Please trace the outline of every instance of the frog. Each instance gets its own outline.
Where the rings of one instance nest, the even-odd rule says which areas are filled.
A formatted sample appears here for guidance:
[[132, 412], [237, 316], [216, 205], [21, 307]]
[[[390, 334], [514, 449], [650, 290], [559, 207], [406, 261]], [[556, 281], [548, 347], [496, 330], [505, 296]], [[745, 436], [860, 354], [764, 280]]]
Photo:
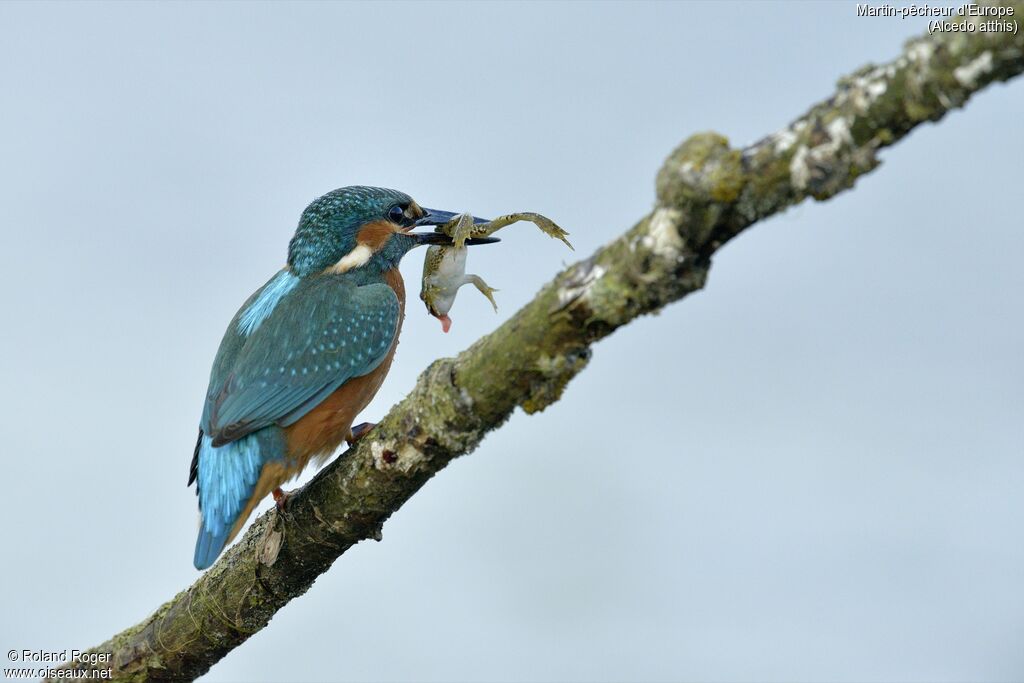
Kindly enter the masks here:
[[449, 314], [460, 288], [470, 283], [489, 301], [497, 313], [497, 304], [493, 295], [497, 290], [489, 286], [480, 276], [466, 273], [466, 241], [490, 238], [494, 232], [517, 222], [531, 222], [546, 234], [561, 241], [573, 250], [572, 244], [567, 239], [568, 233], [547, 217], [533, 212], [520, 212], [503, 215], [489, 221], [480, 222], [468, 213], [459, 214], [443, 225], [438, 226], [434, 229], [452, 238], [453, 246], [431, 245], [425, 256], [420, 296], [426, 306], [428, 313], [440, 321], [443, 332], [448, 333], [452, 324]]

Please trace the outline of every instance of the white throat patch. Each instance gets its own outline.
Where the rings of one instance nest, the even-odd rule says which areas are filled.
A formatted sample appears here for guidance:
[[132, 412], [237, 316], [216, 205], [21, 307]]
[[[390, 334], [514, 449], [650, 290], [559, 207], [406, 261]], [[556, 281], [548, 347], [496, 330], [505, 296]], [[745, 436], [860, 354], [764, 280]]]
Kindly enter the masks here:
[[358, 244], [355, 248], [341, 259], [334, 265], [329, 268], [329, 271], [333, 273], [343, 273], [366, 264], [373, 255], [373, 251], [368, 245], [362, 244]]

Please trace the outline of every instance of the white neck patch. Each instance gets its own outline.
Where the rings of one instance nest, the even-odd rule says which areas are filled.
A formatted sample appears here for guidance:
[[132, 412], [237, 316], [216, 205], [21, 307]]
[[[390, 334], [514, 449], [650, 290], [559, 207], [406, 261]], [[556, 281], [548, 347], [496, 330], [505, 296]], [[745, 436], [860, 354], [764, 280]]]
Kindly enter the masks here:
[[373, 255], [373, 251], [368, 245], [362, 244], [357, 244], [357, 246], [327, 270], [333, 273], [343, 273], [366, 264]]

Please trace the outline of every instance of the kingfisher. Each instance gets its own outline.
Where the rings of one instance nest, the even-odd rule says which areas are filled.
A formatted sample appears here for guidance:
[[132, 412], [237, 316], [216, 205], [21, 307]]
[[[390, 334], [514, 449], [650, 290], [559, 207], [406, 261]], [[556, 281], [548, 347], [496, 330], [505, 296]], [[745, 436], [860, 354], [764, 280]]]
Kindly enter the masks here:
[[[457, 213], [423, 208], [408, 195], [397, 190], [354, 185], [329, 192], [306, 206], [290, 241], [286, 266], [247, 299], [228, 326], [213, 363], [187, 484], [196, 483], [201, 522], [193, 562], [198, 570], [207, 569], [241, 529], [257, 503], [270, 493], [281, 509], [287, 498], [280, 485], [298, 474], [313, 457], [321, 464], [344, 441], [352, 443], [374, 426], [364, 422], [353, 429], [353, 422], [378, 391], [391, 367], [404, 317], [406, 293], [398, 267], [403, 255], [419, 245], [453, 245], [450, 237], [438, 231], [415, 233], [413, 227], [447, 224]], [[466, 243], [483, 244], [499, 241], [484, 237]]]

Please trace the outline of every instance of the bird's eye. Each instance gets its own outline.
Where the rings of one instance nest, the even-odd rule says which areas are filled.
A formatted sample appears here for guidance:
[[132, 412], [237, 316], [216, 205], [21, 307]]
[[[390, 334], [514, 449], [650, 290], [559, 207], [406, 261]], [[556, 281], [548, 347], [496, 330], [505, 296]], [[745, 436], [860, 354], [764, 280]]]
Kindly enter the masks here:
[[403, 224], [405, 217], [405, 209], [399, 205], [393, 205], [388, 211], [388, 218], [392, 221], [398, 224]]

